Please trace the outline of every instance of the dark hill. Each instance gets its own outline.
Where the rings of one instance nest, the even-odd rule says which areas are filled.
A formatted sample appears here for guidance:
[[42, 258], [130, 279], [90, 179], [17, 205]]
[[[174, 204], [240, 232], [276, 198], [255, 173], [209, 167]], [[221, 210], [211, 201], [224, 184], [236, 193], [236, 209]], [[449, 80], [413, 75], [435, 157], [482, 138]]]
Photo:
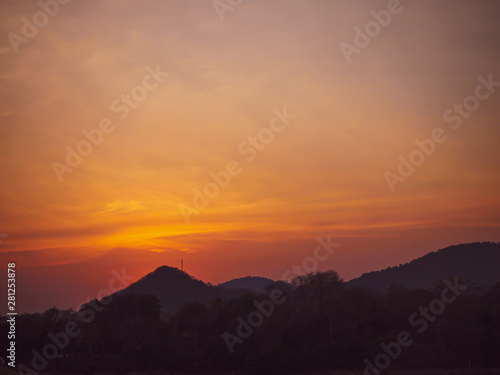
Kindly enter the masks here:
[[184, 303], [196, 301], [202, 302], [219, 297], [225, 299], [241, 296], [246, 293], [251, 293], [252, 291], [246, 289], [228, 288], [224, 288], [207, 284], [199, 280], [176, 268], [166, 266], [162, 266], [145, 276], [122, 291], [120, 293], [152, 294], [158, 297], [162, 305], [163, 313], [170, 315], [174, 313], [180, 309]]
[[250, 276], [234, 279], [217, 285], [224, 288], [233, 289], [246, 289], [251, 290], [258, 293], [265, 293], [267, 287], [274, 284], [275, 282], [274, 280], [262, 277]]
[[485, 284], [492, 285], [500, 281], [500, 243], [487, 242], [481, 243], [471, 243], [451, 246], [431, 253], [405, 264], [396, 267], [392, 267], [379, 271], [370, 272], [348, 282], [349, 286], [368, 287], [385, 292], [392, 283], [406, 285], [409, 289], [420, 288], [431, 288], [434, 282], [443, 278], [459, 276], [477, 285]]

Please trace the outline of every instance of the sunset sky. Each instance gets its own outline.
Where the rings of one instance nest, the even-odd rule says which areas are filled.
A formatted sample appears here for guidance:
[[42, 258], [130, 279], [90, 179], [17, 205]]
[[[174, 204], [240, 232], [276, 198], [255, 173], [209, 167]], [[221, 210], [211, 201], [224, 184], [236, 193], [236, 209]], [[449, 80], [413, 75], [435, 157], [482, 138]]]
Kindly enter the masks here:
[[[2, 275], [9, 260], [17, 262], [19, 303], [28, 311], [38, 311], [54, 305], [61, 308], [74, 307], [106, 286], [116, 268], [139, 278], [162, 264], [178, 267], [183, 257], [187, 272], [211, 284], [251, 274], [279, 279], [284, 272], [313, 254], [316, 238], [329, 236], [341, 246], [319, 269], [334, 269], [347, 280], [369, 271], [403, 263], [443, 247], [464, 242], [500, 241], [500, 127], [500, 87], [482, 87], [478, 106], [455, 131], [442, 115], [475, 93], [481, 77], [500, 83], [500, 3], [495, 1], [402, 1], [389, 23], [347, 62], [340, 43], [355, 45], [356, 26], [362, 29], [375, 19], [371, 11], [386, 10], [388, 1], [318, 0], [248, 0], [219, 16], [211, 0], [154, 1], [108, 0], [71, 1], [58, 7], [38, 33], [13, 47], [11, 32], [22, 38], [24, 20], [32, 21], [41, 8], [36, 1], [3, 0], [0, 4], [0, 165], [2, 173], [0, 193], [0, 254]], [[414, 141], [428, 139], [436, 128], [441, 128], [447, 137], [404, 182], [396, 183], [392, 192], [383, 173], [397, 173], [401, 154], [406, 160], [417, 147]], [[194, 189], [202, 189], [233, 159], [242, 171], [186, 224], [178, 205], [193, 205]], [[65, 164], [68, 146], [73, 149], [86, 138], [81, 132], [98, 128], [103, 119], [110, 119], [109, 131], [73, 171], [62, 174], [62, 183], [54, 170], [54, 162]], [[283, 109], [296, 116], [251, 160], [237, 149], [257, 134]], [[116, 108], [130, 92], [147, 94], [123, 120]], [[144, 79], [158, 68], [163, 75]], [[146, 83], [152, 90], [136, 89]]]

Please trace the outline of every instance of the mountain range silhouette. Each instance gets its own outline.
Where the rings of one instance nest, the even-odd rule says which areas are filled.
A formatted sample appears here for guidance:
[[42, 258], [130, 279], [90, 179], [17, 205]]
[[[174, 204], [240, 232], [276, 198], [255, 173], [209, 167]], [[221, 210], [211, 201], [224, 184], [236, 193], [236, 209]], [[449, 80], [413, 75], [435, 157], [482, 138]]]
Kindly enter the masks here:
[[[366, 273], [346, 283], [348, 287], [356, 287], [369, 288], [384, 292], [392, 285], [396, 284], [411, 289], [421, 288], [426, 289], [434, 288], [435, 283], [445, 278], [459, 277], [474, 285], [492, 285], [500, 281], [500, 243], [488, 242], [476, 242], [451, 246], [428, 254], [405, 264], [376, 271]], [[161, 303], [164, 314], [171, 315], [178, 311], [187, 302], [205, 302], [216, 298], [227, 299], [240, 297], [245, 294], [261, 295], [277, 281], [262, 277], [250, 276], [234, 279], [214, 286], [197, 279], [176, 268], [167, 266], [161, 266], [120, 292], [121, 293], [151, 294], [157, 296]]]

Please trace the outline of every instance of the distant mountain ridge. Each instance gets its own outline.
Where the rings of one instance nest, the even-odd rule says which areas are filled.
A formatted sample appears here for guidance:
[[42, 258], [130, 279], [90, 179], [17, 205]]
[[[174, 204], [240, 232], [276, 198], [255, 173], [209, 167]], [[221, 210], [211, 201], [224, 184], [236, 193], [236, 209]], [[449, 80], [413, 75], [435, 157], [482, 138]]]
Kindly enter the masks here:
[[251, 290], [258, 293], [265, 293], [267, 287], [274, 284], [275, 282], [274, 280], [267, 278], [255, 276], [246, 276], [248, 277], [237, 278], [217, 285], [224, 288], [233, 289], [246, 289]]
[[[385, 292], [391, 284], [402, 284], [410, 289], [421, 288], [432, 288], [434, 283], [442, 278], [459, 276], [477, 285], [485, 284], [490, 285], [500, 282], [500, 243], [487, 242], [455, 245], [433, 252], [402, 265], [364, 274], [360, 277], [347, 282], [346, 286], [357, 287], [367, 287]], [[118, 293], [154, 294], [158, 297], [162, 305], [163, 313], [169, 315], [174, 314], [186, 303], [195, 301], [202, 302], [217, 298], [227, 299], [236, 298], [248, 293], [256, 295], [265, 293], [269, 286], [280, 283], [267, 278], [253, 276], [249, 276], [231, 280], [214, 286], [199, 280], [176, 268], [166, 266], [162, 266]]]
[[459, 276], [477, 285], [483, 284], [492, 285], [500, 281], [500, 243], [488, 242], [454, 245], [428, 254], [403, 265], [387, 268], [383, 270], [370, 272], [348, 282], [348, 286], [368, 287], [386, 292], [390, 284], [401, 284], [411, 289], [432, 287], [434, 282], [442, 278]]

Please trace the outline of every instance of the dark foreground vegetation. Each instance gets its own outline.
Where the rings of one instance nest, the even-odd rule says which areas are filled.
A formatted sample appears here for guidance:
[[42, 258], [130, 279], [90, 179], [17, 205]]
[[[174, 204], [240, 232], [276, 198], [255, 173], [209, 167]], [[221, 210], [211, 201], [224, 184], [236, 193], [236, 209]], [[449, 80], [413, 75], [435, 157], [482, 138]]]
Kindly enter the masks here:
[[[380, 366], [385, 367], [384, 356], [389, 359], [388, 370], [435, 368], [444, 370], [476, 368], [491, 369], [500, 367], [500, 284], [486, 287], [456, 287], [466, 283], [453, 278], [437, 282], [433, 290], [416, 289], [410, 290], [398, 285], [391, 286], [386, 294], [368, 289], [347, 287], [334, 271], [296, 278], [293, 285], [283, 284], [258, 297], [248, 294], [237, 299], [225, 300], [217, 299], [204, 304], [197, 302], [187, 304], [169, 319], [161, 319], [161, 305], [153, 295], [118, 294], [101, 301], [91, 301], [78, 312], [52, 309], [40, 314], [25, 314], [16, 318], [16, 363], [33, 370], [33, 364], [49, 371], [84, 373], [146, 371], [178, 371], [212, 373], [244, 371], [262, 374], [284, 374], [335, 369], [340, 371], [349, 370], [377, 375]], [[6, 338], [8, 326], [6, 318], [2, 318], [0, 335]]]

